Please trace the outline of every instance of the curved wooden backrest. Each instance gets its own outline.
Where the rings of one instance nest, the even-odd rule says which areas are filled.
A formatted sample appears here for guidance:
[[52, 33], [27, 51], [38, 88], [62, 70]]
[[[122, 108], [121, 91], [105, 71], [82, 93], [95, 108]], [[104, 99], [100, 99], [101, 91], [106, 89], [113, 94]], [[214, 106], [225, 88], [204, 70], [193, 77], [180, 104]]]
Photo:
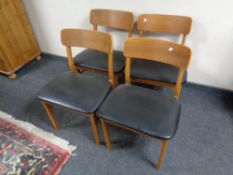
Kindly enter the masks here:
[[111, 35], [107, 33], [89, 30], [79, 29], [63, 29], [61, 32], [61, 38], [62, 44], [66, 46], [67, 53], [69, 66], [72, 72], [77, 72], [77, 69], [74, 63], [71, 47], [81, 47], [90, 49], [94, 49], [108, 54], [108, 70], [109, 80], [113, 87], [114, 86], [115, 86], [114, 78], [113, 63], [113, 56], [112, 39]]
[[92, 9], [90, 13], [90, 23], [94, 25], [94, 29], [96, 29], [98, 25], [110, 27], [123, 30], [132, 31], [134, 28], [134, 18], [133, 13], [126, 11], [113, 10], [103, 9]]
[[192, 18], [184, 16], [167, 15], [155, 14], [141, 14], [138, 19], [138, 27], [137, 25], [138, 30], [154, 32], [160, 32], [173, 33], [186, 35], [189, 34], [191, 27], [192, 22]]
[[124, 49], [124, 53], [125, 57], [130, 58], [135, 58], [149, 60], [156, 61], [172, 65], [178, 67], [187, 68], [189, 64], [191, 55], [191, 49], [187, 47], [173, 42], [160, 40], [156, 39], [142, 38], [133, 38], [131, 39], [127, 39], [125, 42]]
[[182, 42], [182, 44], [185, 44], [186, 36], [190, 33], [192, 21], [192, 19], [191, 17], [181, 16], [170, 15], [152, 14], [141, 14], [138, 19], [137, 27], [140, 33], [140, 36], [143, 36], [143, 33], [146, 32], [159, 32], [164, 33], [179, 34], [183, 35]]
[[112, 51], [112, 39], [111, 35], [107, 33], [89, 30], [79, 29], [63, 29], [61, 32], [61, 36], [62, 44], [69, 47], [82, 47], [86, 48], [93, 49], [107, 53], [111, 53]]

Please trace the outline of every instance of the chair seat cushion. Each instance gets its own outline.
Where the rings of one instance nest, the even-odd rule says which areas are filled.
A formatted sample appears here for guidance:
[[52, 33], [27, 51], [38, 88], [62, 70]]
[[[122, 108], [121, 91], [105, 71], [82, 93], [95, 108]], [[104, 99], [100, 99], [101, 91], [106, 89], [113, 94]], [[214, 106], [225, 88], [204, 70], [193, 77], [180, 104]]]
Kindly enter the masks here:
[[[134, 78], [138, 78], [150, 80], [160, 81], [168, 83], [176, 83], [178, 77], [179, 69], [173, 66], [166, 64], [158, 62], [145, 60], [133, 59], [132, 61], [132, 65], [131, 76]], [[187, 80], [187, 72], [186, 70], [183, 78], [183, 82], [184, 84]]]
[[178, 100], [171, 96], [157, 92], [157, 91], [132, 85], [120, 85], [110, 94], [98, 110], [97, 112], [98, 116], [105, 119], [138, 131], [142, 132], [151, 136], [163, 139], [170, 139], [174, 136], [178, 126], [180, 115], [181, 106]]
[[[108, 56], [106, 53], [95, 50], [90, 49], [86, 49], [74, 57], [74, 61], [76, 65], [83, 67], [85, 67], [102, 71], [108, 71]], [[125, 58], [122, 52], [120, 51], [115, 50], [113, 51], [114, 67], [114, 72], [117, 73], [118, 73], [123, 70], [125, 63]]]
[[37, 97], [41, 100], [54, 104], [58, 105], [77, 111], [87, 113], [91, 113], [95, 111], [103, 101], [109, 92], [111, 88], [110, 84], [107, 80], [99, 78], [89, 75], [79, 74], [77, 73], [65, 72], [54, 79], [50, 82], [38, 93]]

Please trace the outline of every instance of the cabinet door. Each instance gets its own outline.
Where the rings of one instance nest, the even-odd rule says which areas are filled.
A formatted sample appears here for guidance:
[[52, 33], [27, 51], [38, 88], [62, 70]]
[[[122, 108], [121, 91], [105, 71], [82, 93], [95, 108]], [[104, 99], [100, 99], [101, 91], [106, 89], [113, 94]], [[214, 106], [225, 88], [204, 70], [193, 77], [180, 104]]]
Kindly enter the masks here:
[[7, 71], [8, 69], [7, 70], [8, 65], [7, 67], [5, 60], [4, 59], [3, 51], [2, 53], [1, 48], [0, 49], [0, 72], [2, 70], [3, 71]]
[[13, 70], [28, 62], [32, 58], [40, 54], [40, 51], [34, 35], [31, 26], [27, 17], [25, 11], [22, 0], [0, 0], [0, 39], [1, 37], [0, 43], [1, 51], [3, 52], [4, 58], [9, 69]]

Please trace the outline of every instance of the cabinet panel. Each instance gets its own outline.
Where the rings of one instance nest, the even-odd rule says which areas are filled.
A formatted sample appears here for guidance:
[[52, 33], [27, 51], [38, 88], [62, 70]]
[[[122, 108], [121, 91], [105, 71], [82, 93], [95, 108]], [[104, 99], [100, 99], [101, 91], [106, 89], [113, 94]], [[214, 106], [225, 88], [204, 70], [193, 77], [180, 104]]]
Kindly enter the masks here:
[[1, 54], [4, 53], [0, 51], [0, 70], [7, 70], [7, 65], [4, 64], [6, 64], [4, 60], [4, 56]]
[[3, 73], [7, 73], [9, 74], [21, 67], [32, 59], [40, 54], [40, 50], [33, 32], [29, 21], [26, 15], [22, 0], [0, 0], [0, 39], [1, 37], [0, 44], [1, 60], [0, 64], [3, 64], [4, 61], [4, 66], [2, 65], [0, 67], [0, 71]]

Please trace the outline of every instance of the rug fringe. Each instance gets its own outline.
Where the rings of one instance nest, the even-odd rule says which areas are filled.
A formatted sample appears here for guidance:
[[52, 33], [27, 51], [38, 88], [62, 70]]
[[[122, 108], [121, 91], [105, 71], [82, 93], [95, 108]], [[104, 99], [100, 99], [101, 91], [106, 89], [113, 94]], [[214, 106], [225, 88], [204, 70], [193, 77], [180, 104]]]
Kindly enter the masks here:
[[27, 131], [34, 134], [35, 135], [40, 137], [68, 151], [70, 154], [74, 155], [76, 155], [72, 153], [76, 150], [76, 146], [70, 145], [69, 141], [58, 137], [56, 136], [52, 133], [50, 133], [39, 128], [28, 122], [21, 121], [16, 119], [10, 115], [4, 112], [0, 111], [0, 118], [4, 119], [20, 127], [21, 127]]

